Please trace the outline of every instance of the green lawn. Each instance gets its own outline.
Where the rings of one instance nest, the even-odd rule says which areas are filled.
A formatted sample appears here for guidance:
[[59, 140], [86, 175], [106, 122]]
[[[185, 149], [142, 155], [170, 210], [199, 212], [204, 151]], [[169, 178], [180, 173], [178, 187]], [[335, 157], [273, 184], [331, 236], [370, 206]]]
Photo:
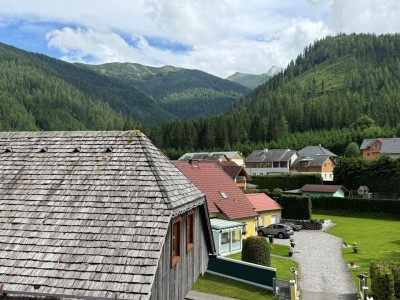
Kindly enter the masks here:
[[276, 300], [279, 298], [275, 296], [270, 291], [247, 284], [234, 280], [226, 278], [219, 276], [209, 274], [205, 274], [205, 275], [198, 278], [192, 289], [201, 292], [214, 294], [222, 296], [245, 300], [263, 299], [268, 300]]
[[[206, 274], [198, 279], [192, 289], [197, 291], [245, 300], [263, 299], [270, 300], [274, 299], [275, 300], [279, 298], [274, 296], [273, 297], [272, 293], [264, 289], [260, 288], [237, 281], [214, 275]], [[298, 269], [298, 264], [292, 260], [271, 256], [271, 267], [276, 268], [277, 272], [277, 278], [284, 280], [291, 280], [289, 269], [293, 267]], [[273, 243], [271, 251], [272, 254], [280, 255], [284, 257], [288, 257], [288, 247], [280, 245], [274, 244]], [[237, 253], [226, 257], [228, 258], [237, 260], [241, 260], [241, 253]]]
[[[290, 280], [291, 276], [289, 270], [292, 267], [297, 269], [298, 265], [295, 261], [288, 259], [271, 256], [271, 267], [275, 268], [277, 271], [277, 278], [279, 279], [286, 280]], [[284, 257], [288, 257], [288, 247], [286, 246], [274, 244], [272, 246], [271, 253], [273, 254], [280, 255]], [[227, 256], [227, 258], [238, 260], [241, 260], [241, 253], [237, 253], [232, 255]]]
[[400, 261], [400, 216], [392, 216], [383, 214], [363, 213], [336, 212], [326, 211], [316, 211], [313, 215], [313, 219], [329, 219], [338, 224], [327, 231], [327, 232], [336, 236], [341, 237], [343, 241], [351, 245], [355, 241], [360, 249], [360, 253], [353, 253], [352, 248], [343, 248], [343, 256], [346, 262], [353, 262], [360, 267], [350, 270], [350, 271], [355, 282], [358, 283], [357, 274], [365, 273], [369, 273], [369, 265], [371, 261], [382, 260], [389, 260]]

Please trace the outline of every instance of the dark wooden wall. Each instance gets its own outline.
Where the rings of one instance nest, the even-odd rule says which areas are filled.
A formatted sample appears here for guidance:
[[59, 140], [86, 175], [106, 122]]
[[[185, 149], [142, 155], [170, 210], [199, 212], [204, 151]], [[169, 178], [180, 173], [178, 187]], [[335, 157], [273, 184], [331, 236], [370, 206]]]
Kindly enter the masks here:
[[195, 211], [195, 242], [192, 250], [188, 254], [186, 251], [186, 215], [181, 215], [182, 219], [181, 236], [181, 256], [180, 260], [174, 268], [171, 268], [170, 260], [171, 250], [171, 226], [169, 227], [164, 246], [162, 252], [154, 282], [150, 299], [156, 300], [171, 299], [175, 300], [184, 299], [194, 283], [200, 275], [206, 272], [208, 264], [208, 250], [205, 235], [209, 233], [204, 231], [204, 217], [200, 216], [203, 210], [200, 205]]

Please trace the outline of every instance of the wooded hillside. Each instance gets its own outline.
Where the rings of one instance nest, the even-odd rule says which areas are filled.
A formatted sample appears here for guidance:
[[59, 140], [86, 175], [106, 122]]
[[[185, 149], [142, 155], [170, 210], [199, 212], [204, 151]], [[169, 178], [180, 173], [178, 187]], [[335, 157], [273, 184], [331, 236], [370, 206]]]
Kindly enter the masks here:
[[[397, 126], [400, 120], [400, 34], [378, 36], [367, 34], [360, 35], [341, 35], [334, 37], [328, 37], [309, 46], [282, 72], [237, 103], [227, 114], [214, 118], [206, 118], [196, 122], [178, 121], [163, 124], [161, 130], [150, 131], [155, 142], [161, 147], [177, 149], [181, 148], [206, 149], [212, 148], [227, 149], [235, 148], [244, 152], [248, 149], [274, 148], [279, 147], [297, 149], [312, 144], [321, 144], [325, 147], [340, 154], [348, 144], [353, 141], [360, 143], [363, 138], [378, 136], [392, 136], [398, 134]], [[372, 121], [365, 124], [361, 121], [365, 118]]]

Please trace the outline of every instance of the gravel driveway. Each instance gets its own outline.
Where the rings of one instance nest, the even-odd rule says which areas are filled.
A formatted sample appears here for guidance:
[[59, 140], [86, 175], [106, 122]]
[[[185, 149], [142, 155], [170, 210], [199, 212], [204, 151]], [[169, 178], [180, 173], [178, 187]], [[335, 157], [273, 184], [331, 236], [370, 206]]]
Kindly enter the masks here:
[[[299, 263], [299, 279], [300, 299], [305, 300], [332, 300], [341, 299], [350, 300], [357, 299], [356, 294], [357, 290], [348, 270], [348, 268], [342, 257], [342, 242], [340, 238], [334, 236], [321, 231], [304, 230], [294, 233], [294, 237], [296, 244], [293, 249], [294, 251], [293, 259]], [[289, 246], [289, 239], [279, 239], [275, 238], [273, 243], [281, 244]]]

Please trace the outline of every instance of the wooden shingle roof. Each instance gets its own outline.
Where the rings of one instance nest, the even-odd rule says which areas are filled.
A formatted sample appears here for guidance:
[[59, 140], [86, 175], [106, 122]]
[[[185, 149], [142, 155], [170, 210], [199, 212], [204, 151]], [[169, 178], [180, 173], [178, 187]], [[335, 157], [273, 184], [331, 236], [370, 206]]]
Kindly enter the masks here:
[[171, 218], [199, 205], [204, 205], [204, 194], [195, 186], [139, 131], [123, 132], [24, 132], [0, 133], [0, 149], [7, 149], [11, 151], [0, 151], [0, 282], [3, 292], [92, 299], [148, 299], [150, 294], [160, 255]]

